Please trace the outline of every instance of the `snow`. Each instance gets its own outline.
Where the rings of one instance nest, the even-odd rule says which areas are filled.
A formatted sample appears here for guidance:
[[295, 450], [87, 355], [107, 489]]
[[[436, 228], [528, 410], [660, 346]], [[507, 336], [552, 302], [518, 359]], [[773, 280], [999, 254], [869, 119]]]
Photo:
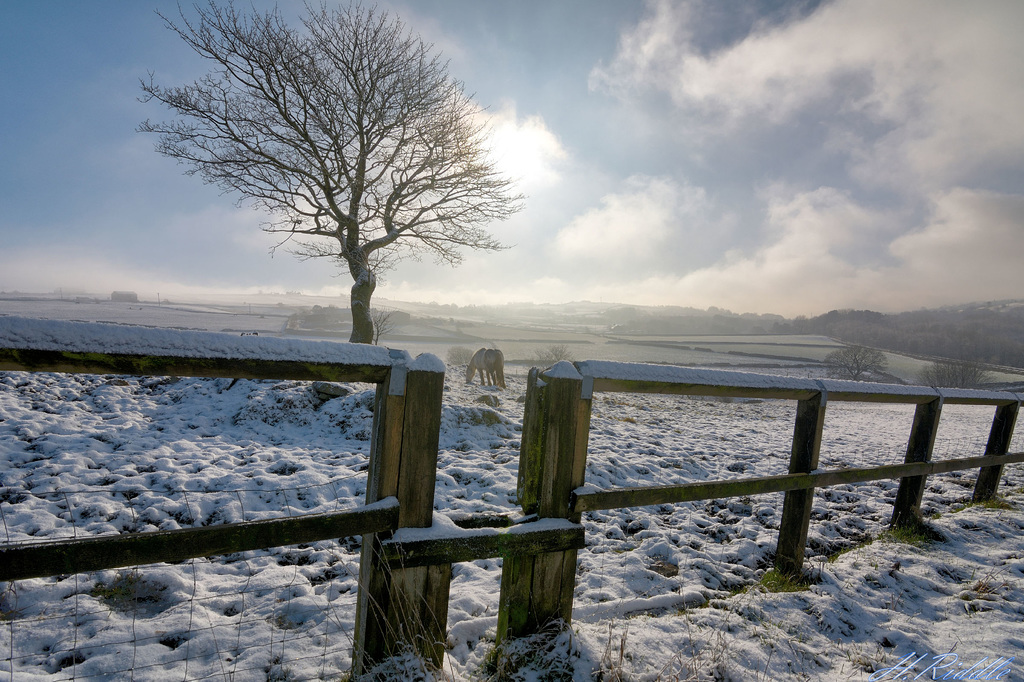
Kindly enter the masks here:
[[0, 317], [0, 347], [22, 349], [138, 355], [164, 355], [176, 357], [202, 357], [231, 359], [282, 360], [358, 365], [389, 366], [394, 364], [388, 349], [370, 345], [287, 339], [246, 335], [242, 336], [217, 333], [159, 329], [135, 326], [32, 319], [19, 317]]
[[444, 373], [446, 369], [444, 362], [434, 355], [427, 353], [422, 353], [413, 362], [409, 364], [410, 371], [418, 371], [438, 373]]
[[881, 393], [906, 399], [930, 400], [940, 397], [947, 403], [952, 403], [970, 401], [994, 404], [1020, 400], [1019, 396], [1011, 392], [970, 389], [938, 388], [910, 385], [882, 384], [867, 382], [831, 379], [824, 379], [819, 382], [830, 393], [867, 394]]
[[542, 373], [544, 377], [550, 379], [558, 378], [567, 379], [581, 379], [581, 374], [572, 363], [565, 361], [559, 361]]
[[834, 393], [865, 394], [878, 393], [902, 397], [908, 400], [917, 399], [931, 400], [939, 397], [940, 393], [936, 388], [911, 385], [881, 384], [870, 382], [833, 379], [822, 379], [818, 381], [827, 392]]
[[[573, 628], [554, 655], [578, 682], [616, 665], [632, 679], [865, 680], [911, 654], [937, 656], [954, 650], [963, 669], [984, 658], [1013, 657], [1024, 645], [1024, 482], [1020, 465], [1008, 465], [999, 488], [1014, 509], [968, 507], [976, 471], [929, 476], [922, 511], [945, 541], [918, 547], [875, 539], [888, 525], [898, 480], [838, 486], [816, 491], [805, 564], [815, 583], [800, 593], [768, 593], [756, 583], [771, 565], [782, 509], [782, 494], [588, 513], [583, 516], [588, 548], [579, 552]], [[354, 508], [364, 501], [375, 391], [354, 383], [349, 394], [323, 403], [309, 383], [0, 372], [0, 515], [3, 542], [27, 542], [225, 523]], [[14, 680], [189, 679], [271, 680], [335, 678], [349, 667], [359, 559], [357, 538], [176, 563], [8, 583], [0, 599], [0, 676]], [[593, 398], [586, 489], [673, 484], [786, 473], [797, 403], [784, 400], [711, 400], [640, 394], [597, 393]], [[401, 539], [532, 530], [569, 524], [564, 519], [525, 523], [502, 530], [458, 530], [452, 517], [514, 512], [526, 375], [520, 368], [506, 368], [507, 390], [465, 384], [461, 367], [446, 372], [433, 526], [400, 531]], [[347, 344], [296, 342], [208, 333], [185, 345], [183, 333], [124, 327], [27, 322], [0, 317], [0, 346], [50, 343], [55, 348], [149, 353], [158, 348], [277, 357], [285, 348], [349, 363]], [[836, 402], [827, 407], [820, 468], [873, 466], [903, 461], [915, 406]], [[455, 680], [476, 679], [493, 644], [502, 561], [491, 559], [453, 565], [445, 673]], [[935, 459], [983, 454], [994, 410], [991, 406], [957, 405], [943, 409]], [[590, 361], [579, 364], [583, 374], [657, 381], [770, 381], [749, 373]], [[358, 348], [383, 365], [403, 361], [384, 349]], [[784, 377], [787, 385], [819, 388], [816, 379]], [[435, 372], [440, 360], [422, 356], [412, 363]], [[1021, 679], [1021, 665], [1013, 660], [1007, 679]], [[477, 403], [484, 395], [500, 399], [496, 409]], [[1020, 428], [1010, 451], [1021, 451]]]
[[[908, 402], [921, 402], [943, 396], [947, 402], [975, 402], [996, 403], [1021, 400], [1020, 396], [1010, 392], [947, 388], [939, 389], [924, 386], [889, 384], [824, 378], [820, 379], [724, 370], [592, 360], [576, 363], [582, 376], [591, 378], [643, 382], [762, 389], [780, 389], [788, 391], [808, 391], [868, 395], [881, 394], [897, 397]], [[551, 375], [551, 369], [546, 374]]]
[[947, 402], [962, 400], [984, 400], [992, 402], [1004, 401], [1022, 401], [1021, 395], [1015, 393], [1003, 391], [989, 391], [970, 389], [942, 388], [939, 391], [943, 396]]
[[804, 390], [817, 391], [821, 389], [814, 380], [790, 377], [723, 370], [703, 369], [665, 365], [653, 365], [592, 360], [577, 363], [581, 374], [597, 378], [632, 381], [727, 386], [735, 387], [780, 388], [791, 390]]
[[533, 532], [553, 530], [569, 530], [578, 528], [578, 525], [564, 519], [541, 519], [533, 522], [514, 525], [506, 528], [482, 528], [464, 529], [456, 525], [452, 519], [442, 513], [434, 512], [432, 520], [432, 525], [427, 528], [402, 528], [394, 533], [393, 538], [396, 543], [417, 542], [429, 540], [440, 540], [495, 536], [501, 534], [519, 534]]

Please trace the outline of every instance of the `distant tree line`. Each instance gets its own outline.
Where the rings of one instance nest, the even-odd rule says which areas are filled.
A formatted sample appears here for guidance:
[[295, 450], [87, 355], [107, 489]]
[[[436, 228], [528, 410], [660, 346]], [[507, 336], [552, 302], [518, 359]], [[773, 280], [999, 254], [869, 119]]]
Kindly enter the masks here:
[[293, 330], [339, 330], [347, 327], [350, 318], [348, 309], [341, 309], [333, 305], [325, 306], [315, 305], [311, 308], [303, 309], [292, 314], [288, 320], [287, 328]]
[[822, 334], [853, 344], [912, 354], [1018, 367], [1024, 367], [1024, 304], [992, 304], [966, 307], [888, 314], [865, 310], [835, 310], [820, 316], [776, 323], [771, 330], [775, 333], [798, 334]]

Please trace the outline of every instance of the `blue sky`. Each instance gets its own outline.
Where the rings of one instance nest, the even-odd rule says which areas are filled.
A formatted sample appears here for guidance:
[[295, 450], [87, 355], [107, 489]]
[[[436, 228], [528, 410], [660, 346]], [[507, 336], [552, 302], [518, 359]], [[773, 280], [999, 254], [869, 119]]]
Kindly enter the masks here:
[[[449, 59], [451, 72], [489, 113], [499, 161], [528, 197], [524, 210], [491, 231], [511, 249], [497, 253], [468, 253], [459, 269], [408, 260], [389, 272], [377, 295], [394, 299], [466, 304], [595, 300], [811, 315], [846, 307], [895, 310], [1024, 296], [1024, 127], [1019, 123], [1024, 97], [1024, 2], [858, 1], [725, 3], [699, 0], [507, 2], [391, 0], [381, 4]], [[145, 118], [166, 119], [168, 112], [138, 101], [140, 77], [171, 86], [202, 76], [208, 67], [165, 27], [155, 10], [176, 17], [178, 4], [161, 0], [19, 1], [0, 2], [0, 160], [0, 291], [136, 289], [144, 298], [200, 291], [296, 291], [347, 297], [349, 279], [325, 263], [299, 262], [258, 229], [263, 216], [182, 172], [183, 168], [152, 151], [155, 140], [134, 130]], [[280, 2], [285, 16], [299, 17], [301, 3]]]

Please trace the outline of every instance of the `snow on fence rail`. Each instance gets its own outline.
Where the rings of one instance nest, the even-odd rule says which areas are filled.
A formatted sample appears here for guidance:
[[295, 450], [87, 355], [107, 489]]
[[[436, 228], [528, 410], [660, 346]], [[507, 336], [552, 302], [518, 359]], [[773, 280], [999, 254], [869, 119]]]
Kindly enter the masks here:
[[241, 337], [218, 333], [171, 330], [107, 324], [38, 320], [4, 316], [0, 321], [0, 370], [17, 370], [106, 374], [312, 380], [381, 383], [389, 378], [392, 368], [411, 362], [408, 354], [380, 347], [249, 336]]

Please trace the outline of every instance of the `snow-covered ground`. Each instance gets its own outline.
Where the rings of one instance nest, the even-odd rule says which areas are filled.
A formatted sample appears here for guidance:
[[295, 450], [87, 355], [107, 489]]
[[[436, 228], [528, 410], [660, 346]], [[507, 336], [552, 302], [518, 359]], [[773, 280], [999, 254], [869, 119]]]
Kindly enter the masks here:
[[[886, 541], [863, 544], [887, 527], [897, 480], [836, 487], [817, 491], [806, 561], [816, 584], [795, 593], [767, 593], [756, 584], [772, 561], [781, 509], [781, 494], [593, 513], [585, 515], [588, 548], [580, 552], [573, 629], [549, 654], [540, 645], [530, 650], [538, 665], [580, 682], [618, 671], [633, 679], [895, 679], [898, 672], [882, 673], [913, 653], [914, 676], [934, 662], [966, 678], [1024, 648], [1024, 482], [1019, 464], [1007, 467], [1000, 489], [1016, 509], [959, 508], [969, 500], [975, 471], [930, 477], [922, 508], [945, 541], [917, 547]], [[373, 387], [350, 384], [351, 394], [323, 402], [306, 383], [10, 373], [0, 373], [0, 504], [5, 542], [177, 528], [348, 508], [363, 502]], [[359, 540], [348, 539], [217, 558], [6, 584], [0, 604], [0, 676], [10, 679], [257, 680], [335, 679], [349, 667]], [[587, 482], [601, 487], [669, 483], [785, 473], [796, 406], [788, 401], [722, 401], [624, 394], [597, 394], [594, 399]], [[447, 373], [435, 504], [441, 514], [513, 511], [525, 381], [510, 375], [507, 391], [463, 385], [461, 367]], [[477, 679], [493, 643], [501, 562], [495, 559], [454, 566], [445, 673], [456, 679]], [[901, 462], [914, 411], [911, 406], [829, 404], [821, 468]], [[949, 406], [944, 409], [935, 457], [981, 454], [993, 409]], [[1022, 679], [1024, 662], [998, 663], [1005, 679]], [[496, 409], [477, 402], [484, 395], [500, 399]]]

